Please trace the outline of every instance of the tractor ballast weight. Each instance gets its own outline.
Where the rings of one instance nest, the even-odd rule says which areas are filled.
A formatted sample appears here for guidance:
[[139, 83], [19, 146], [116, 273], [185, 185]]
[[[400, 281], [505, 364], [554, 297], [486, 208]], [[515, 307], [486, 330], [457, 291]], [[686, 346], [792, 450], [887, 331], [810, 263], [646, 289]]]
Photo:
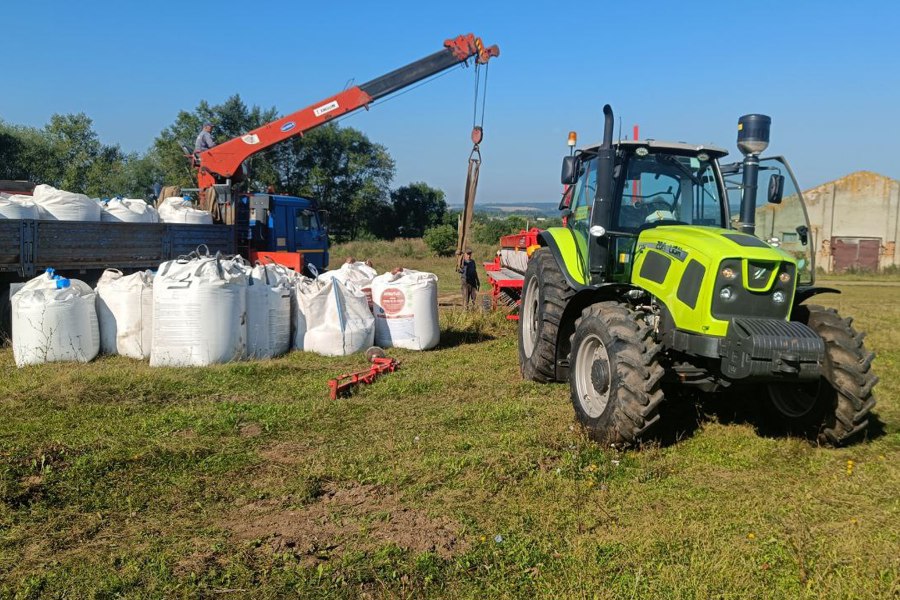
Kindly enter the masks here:
[[[765, 241], [755, 235], [758, 180], [761, 168], [770, 173], [768, 203], [780, 203], [788, 167], [781, 157], [774, 162], [758, 155], [768, 147], [770, 117], [745, 114], [738, 123], [738, 143], [745, 160], [727, 168], [729, 174], [741, 175], [740, 184], [728, 188], [719, 161], [728, 151], [715, 147], [646, 140], [612, 141], [613, 113], [607, 104], [603, 141], [563, 159], [562, 182], [568, 186], [564, 227], [549, 228], [537, 237], [540, 248], [532, 252], [524, 278], [519, 327], [519, 360], [523, 377], [541, 382], [568, 379], [576, 415], [596, 441], [629, 446], [648, 436], [660, 419], [658, 409], [667, 388], [689, 386], [699, 391], [728, 393], [741, 388], [760, 389], [779, 425], [835, 445], [846, 443], [864, 430], [875, 401], [871, 391], [878, 379], [870, 372], [873, 355], [864, 348], [861, 335], [832, 311], [801, 303], [813, 295], [834, 290], [814, 287], [807, 222], [796, 226], [801, 250], [788, 251], [776, 237]], [[740, 214], [730, 215], [728, 191], [741, 193]]]

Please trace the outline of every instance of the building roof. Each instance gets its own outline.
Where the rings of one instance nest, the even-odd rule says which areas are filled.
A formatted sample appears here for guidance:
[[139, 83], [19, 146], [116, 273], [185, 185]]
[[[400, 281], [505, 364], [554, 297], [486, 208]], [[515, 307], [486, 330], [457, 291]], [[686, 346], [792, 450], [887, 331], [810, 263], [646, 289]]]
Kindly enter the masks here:
[[872, 171], [864, 170], [860, 170], [848, 174], [844, 176], [809, 188], [804, 190], [803, 194], [819, 192], [821, 188], [832, 186], [843, 188], [849, 188], [851, 192], [859, 192], [866, 188], [879, 184], [889, 183], [896, 183], [899, 181], [892, 178]]

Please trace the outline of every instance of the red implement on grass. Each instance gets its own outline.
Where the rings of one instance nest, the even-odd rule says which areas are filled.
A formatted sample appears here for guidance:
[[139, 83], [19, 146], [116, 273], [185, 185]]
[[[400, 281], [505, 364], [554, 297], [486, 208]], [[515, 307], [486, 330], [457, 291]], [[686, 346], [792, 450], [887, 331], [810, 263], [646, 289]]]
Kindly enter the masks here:
[[330, 397], [333, 401], [341, 396], [349, 395], [356, 384], [372, 384], [379, 375], [396, 371], [400, 363], [395, 359], [385, 356], [384, 350], [374, 345], [366, 351], [366, 358], [373, 364], [368, 370], [341, 375], [329, 381]]

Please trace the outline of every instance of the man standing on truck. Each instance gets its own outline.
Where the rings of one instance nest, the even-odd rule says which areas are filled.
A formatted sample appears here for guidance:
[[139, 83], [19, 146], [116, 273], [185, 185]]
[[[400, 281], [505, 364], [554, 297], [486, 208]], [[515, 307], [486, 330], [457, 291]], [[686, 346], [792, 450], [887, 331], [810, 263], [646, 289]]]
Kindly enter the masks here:
[[195, 146], [194, 150], [195, 154], [208, 150], [216, 145], [211, 135], [212, 124], [207, 122], [203, 126], [195, 141]]
[[464, 258], [459, 269], [464, 305], [466, 309], [474, 308], [476, 300], [476, 293], [480, 286], [480, 282], [478, 276], [475, 262], [472, 257], [472, 248], [466, 248]]

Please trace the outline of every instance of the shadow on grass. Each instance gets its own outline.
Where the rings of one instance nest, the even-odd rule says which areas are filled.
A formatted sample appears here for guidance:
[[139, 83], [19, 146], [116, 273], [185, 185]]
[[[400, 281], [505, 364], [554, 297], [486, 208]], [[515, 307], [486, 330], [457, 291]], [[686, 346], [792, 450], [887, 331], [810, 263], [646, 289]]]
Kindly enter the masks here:
[[448, 349], [470, 344], [475, 344], [496, 339], [496, 337], [484, 331], [474, 331], [462, 329], [451, 328], [442, 330], [439, 345], [434, 349]]
[[[818, 431], [797, 431], [789, 428], [764, 409], [762, 396], [765, 392], [757, 389], [740, 389], [718, 394], [706, 394], [690, 390], [666, 390], [666, 401], [660, 405], [660, 422], [655, 432], [654, 440], [664, 447], [673, 445], [692, 437], [708, 422], [717, 422], [724, 425], [751, 425], [759, 436], [777, 439], [805, 439], [812, 445], [820, 445]], [[852, 438], [845, 444], [850, 446], [880, 438], [886, 434], [884, 422], [874, 412], [869, 415], [869, 425], [865, 432]]]

